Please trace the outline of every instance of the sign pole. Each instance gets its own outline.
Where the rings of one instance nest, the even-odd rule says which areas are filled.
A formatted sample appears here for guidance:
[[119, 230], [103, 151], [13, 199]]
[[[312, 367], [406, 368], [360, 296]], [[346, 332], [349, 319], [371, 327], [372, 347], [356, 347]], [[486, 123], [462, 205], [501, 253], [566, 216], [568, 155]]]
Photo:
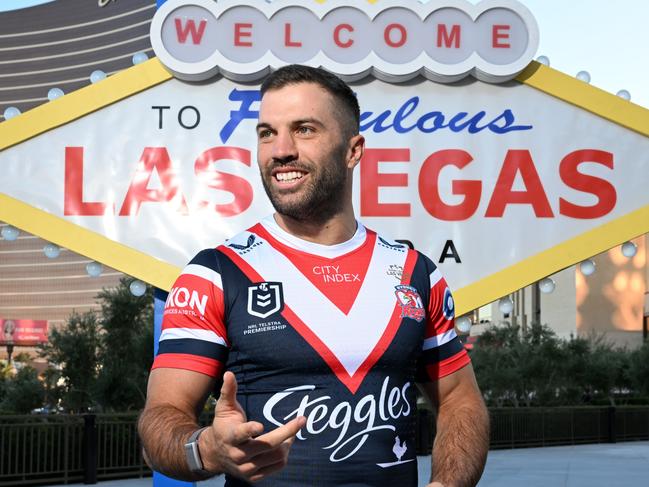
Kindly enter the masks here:
[[[159, 338], [161, 331], [162, 321], [165, 303], [167, 296], [167, 292], [156, 287], [154, 290], [154, 358], [157, 353]], [[153, 475], [153, 487], [194, 487], [197, 485], [192, 482], [188, 482], [172, 479], [154, 470]]]

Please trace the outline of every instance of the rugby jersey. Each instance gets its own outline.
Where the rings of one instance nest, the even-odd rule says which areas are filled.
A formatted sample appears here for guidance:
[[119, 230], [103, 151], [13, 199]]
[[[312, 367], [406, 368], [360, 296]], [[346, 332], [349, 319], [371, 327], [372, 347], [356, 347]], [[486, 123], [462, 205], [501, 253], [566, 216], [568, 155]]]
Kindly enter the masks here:
[[[331, 247], [304, 241], [282, 230], [271, 216], [216, 248], [203, 250], [186, 266], [172, 288], [166, 302], [159, 348], [153, 367], [187, 368], [219, 379], [225, 370], [232, 370], [238, 382], [237, 398], [250, 420], [260, 421], [267, 431], [301, 414], [308, 419], [293, 445], [286, 468], [258, 484], [280, 486], [418, 485], [415, 449], [416, 382], [434, 381], [468, 364], [469, 358], [454, 330], [454, 305], [450, 290], [435, 264], [421, 253], [376, 234], [359, 223], [351, 240]], [[226, 486], [249, 485], [239, 479], [227, 478]]]

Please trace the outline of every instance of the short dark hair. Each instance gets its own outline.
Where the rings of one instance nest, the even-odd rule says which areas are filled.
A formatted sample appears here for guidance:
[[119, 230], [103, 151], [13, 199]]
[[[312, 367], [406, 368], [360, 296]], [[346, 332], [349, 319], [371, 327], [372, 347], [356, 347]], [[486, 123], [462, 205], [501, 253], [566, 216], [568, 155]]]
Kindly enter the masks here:
[[321, 68], [316, 68], [304, 65], [292, 64], [280, 68], [270, 74], [264, 81], [261, 86], [260, 92], [262, 98], [267, 91], [277, 90], [289, 85], [304, 83], [315, 83], [324, 89], [335, 98], [338, 104], [342, 115], [350, 118], [346, 128], [354, 135], [359, 134], [360, 112], [360, 107], [356, 96], [350, 87], [343, 81], [335, 75]]

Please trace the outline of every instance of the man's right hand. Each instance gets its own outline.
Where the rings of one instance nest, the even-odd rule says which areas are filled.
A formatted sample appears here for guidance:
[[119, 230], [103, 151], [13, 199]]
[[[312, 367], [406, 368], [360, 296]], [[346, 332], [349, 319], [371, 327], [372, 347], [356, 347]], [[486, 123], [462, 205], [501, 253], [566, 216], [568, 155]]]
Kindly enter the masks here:
[[306, 417], [297, 417], [284, 425], [264, 434], [262, 424], [254, 421], [248, 421], [244, 411], [236, 399], [237, 385], [233, 372], [226, 372], [223, 377], [223, 383], [218, 401], [216, 405], [214, 420], [211, 426], [203, 432], [199, 438], [199, 448], [204, 469], [216, 473], [227, 473], [254, 483], [282, 469], [287, 464], [289, 451], [296, 435], [306, 422]]

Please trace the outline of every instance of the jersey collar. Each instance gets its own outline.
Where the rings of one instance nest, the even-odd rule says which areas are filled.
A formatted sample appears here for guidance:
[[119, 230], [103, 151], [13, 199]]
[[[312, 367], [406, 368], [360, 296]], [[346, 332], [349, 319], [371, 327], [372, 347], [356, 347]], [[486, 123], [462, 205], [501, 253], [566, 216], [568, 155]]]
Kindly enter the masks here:
[[331, 245], [325, 245], [307, 241], [299, 238], [287, 232], [280, 227], [274, 219], [273, 215], [269, 215], [260, 222], [265, 229], [276, 239], [280, 242], [295, 249], [311, 254], [327, 258], [335, 258], [353, 251], [357, 249], [365, 243], [367, 235], [365, 227], [357, 220], [357, 230], [350, 239], [342, 243]]

